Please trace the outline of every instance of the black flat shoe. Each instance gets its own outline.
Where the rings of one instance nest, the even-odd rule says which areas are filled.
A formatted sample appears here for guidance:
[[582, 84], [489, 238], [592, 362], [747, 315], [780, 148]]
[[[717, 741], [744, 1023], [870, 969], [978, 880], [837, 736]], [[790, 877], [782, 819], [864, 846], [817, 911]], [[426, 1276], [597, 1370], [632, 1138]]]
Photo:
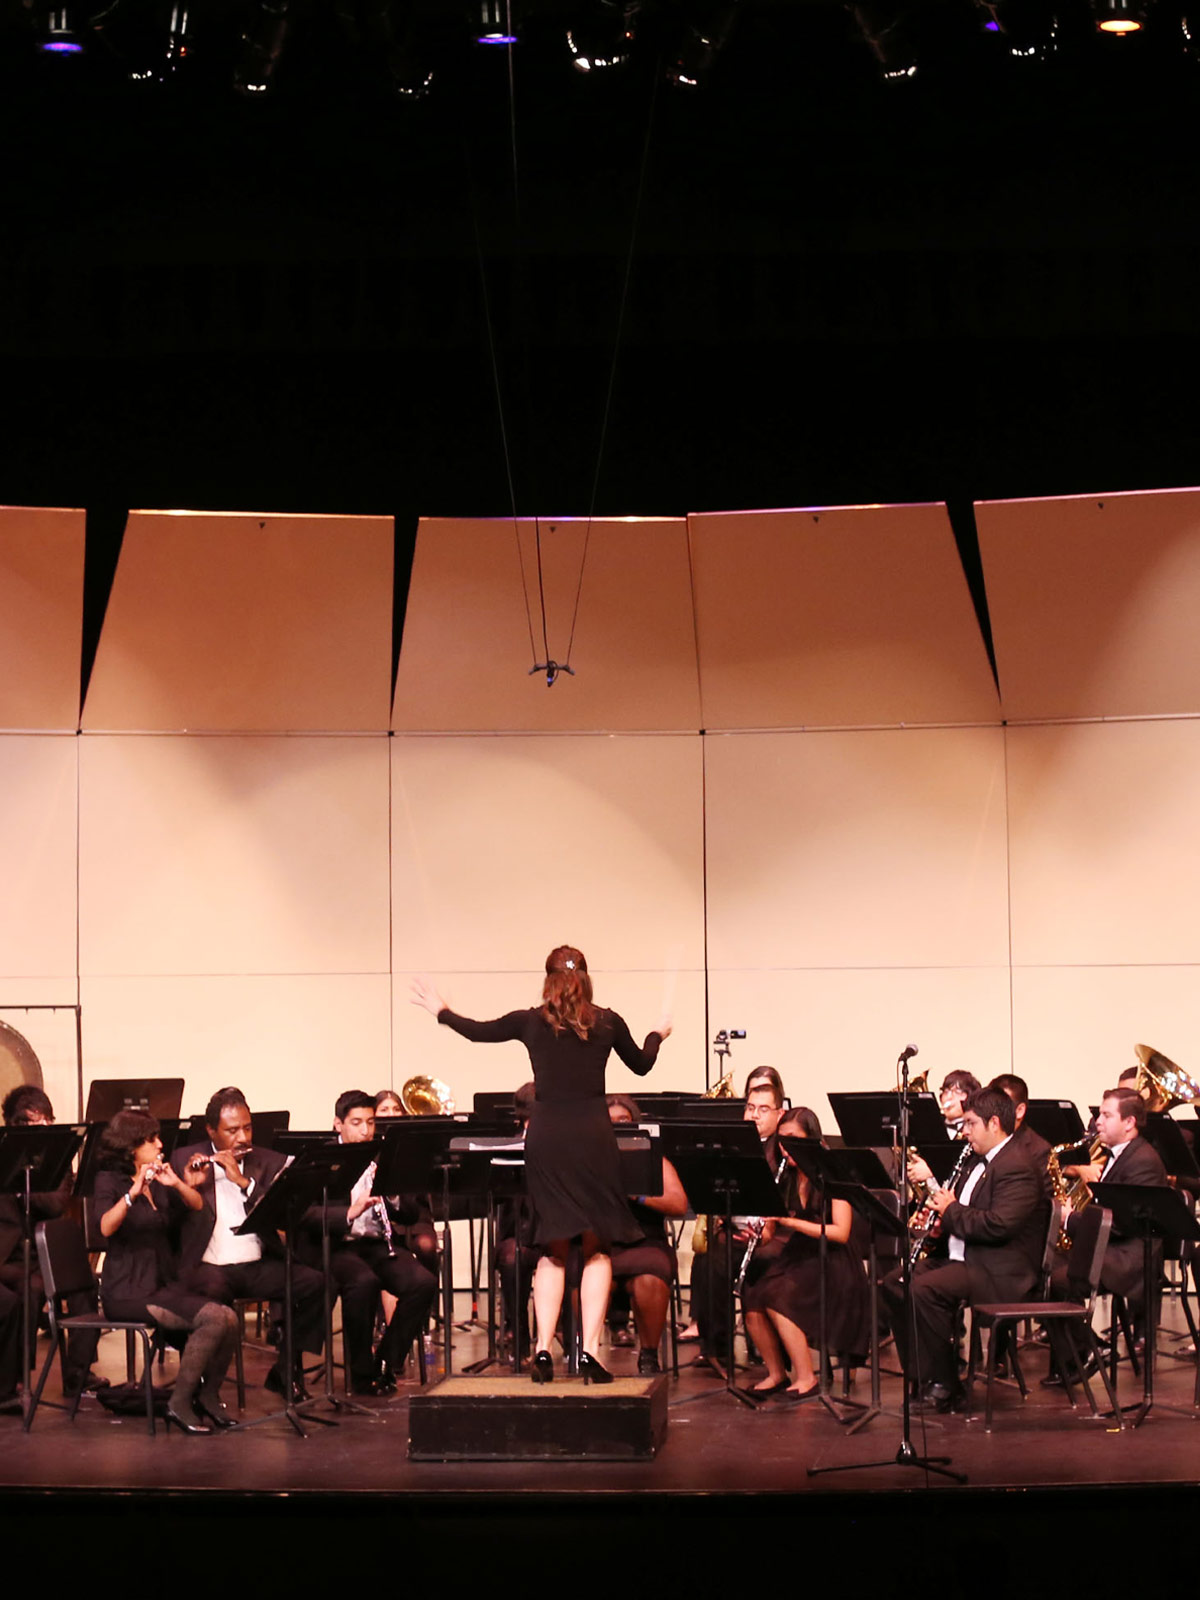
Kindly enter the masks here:
[[614, 1381], [613, 1374], [604, 1367], [597, 1359], [585, 1352], [580, 1356], [580, 1373], [585, 1384], [589, 1383], [598, 1384], [607, 1384]]
[[169, 1403], [165, 1410], [165, 1417], [169, 1428], [173, 1426], [190, 1435], [210, 1435], [213, 1431], [208, 1425], [199, 1421], [194, 1414], [186, 1416], [175, 1409], [173, 1403]]
[[543, 1384], [551, 1382], [553, 1378], [553, 1358], [549, 1351], [541, 1350], [535, 1355], [530, 1367], [530, 1375], [534, 1383]]

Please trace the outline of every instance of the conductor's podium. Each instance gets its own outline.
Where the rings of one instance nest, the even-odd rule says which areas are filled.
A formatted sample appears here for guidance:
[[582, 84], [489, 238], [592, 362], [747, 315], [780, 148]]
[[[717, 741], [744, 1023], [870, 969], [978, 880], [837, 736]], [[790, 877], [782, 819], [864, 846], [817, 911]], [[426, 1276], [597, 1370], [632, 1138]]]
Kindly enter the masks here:
[[552, 1384], [535, 1386], [529, 1377], [487, 1372], [476, 1375], [451, 1376], [412, 1398], [409, 1410], [409, 1458], [416, 1461], [511, 1460], [646, 1460], [654, 1458], [665, 1437], [667, 1424], [667, 1381], [665, 1377], [618, 1377], [610, 1385], [596, 1386], [556, 1374]]

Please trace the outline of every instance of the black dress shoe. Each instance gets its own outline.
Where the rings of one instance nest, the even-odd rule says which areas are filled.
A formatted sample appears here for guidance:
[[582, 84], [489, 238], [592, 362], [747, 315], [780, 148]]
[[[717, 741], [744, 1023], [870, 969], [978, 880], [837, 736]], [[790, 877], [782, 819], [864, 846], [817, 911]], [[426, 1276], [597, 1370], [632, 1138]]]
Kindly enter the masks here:
[[637, 1371], [640, 1376], [660, 1375], [661, 1368], [656, 1350], [644, 1347], [639, 1350], [637, 1362]]
[[82, 1373], [74, 1372], [68, 1374], [64, 1380], [63, 1392], [66, 1397], [73, 1397], [77, 1394], [96, 1393], [110, 1387], [110, 1380], [90, 1369], [89, 1369]]
[[173, 1426], [190, 1435], [211, 1435], [212, 1428], [198, 1419], [194, 1413], [176, 1410], [173, 1402], [169, 1402], [165, 1410], [165, 1416], [169, 1428]]
[[[264, 1388], [281, 1396], [286, 1395], [285, 1381], [281, 1367], [276, 1363], [269, 1370], [264, 1380]], [[310, 1397], [301, 1377], [297, 1377], [292, 1383], [290, 1399], [293, 1404], [307, 1401]]]
[[545, 1384], [551, 1382], [553, 1378], [553, 1358], [549, 1351], [541, 1350], [535, 1356], [530, 1367], [530, 1375], [533, 1382], [537, 1384]]
[[[1064, 1380], [1060, 1372], [1056, 1369], [1052, 1369], [1040, 1382], [1040, 1387], [1047, 1388], [1065, 1388]], [[1081, 1363], [1082, 1376], [1090, 1379], [1098, 1374], [1098, 1364], [1095, 1358], [1089, 1354]], [[1074, 1368], [1071, 1373], [1072, 1383], [1081, 1381]]]
[[585, 1351], [580, 1358], [580, 1373], [585, 1384], [591, 1383], [603, 1385], [614, 1381], [613, 1374], [609, 1371], [595, 1358]]
[[945, 1414], [961, 1409], [965, 1398], [965, 1389], [960, 1385], [949, 1385], [938, 1382], [931, 1382], [926, 1384], [918, 1398], [912, 1402], [912, 1409], [921, 1411]]

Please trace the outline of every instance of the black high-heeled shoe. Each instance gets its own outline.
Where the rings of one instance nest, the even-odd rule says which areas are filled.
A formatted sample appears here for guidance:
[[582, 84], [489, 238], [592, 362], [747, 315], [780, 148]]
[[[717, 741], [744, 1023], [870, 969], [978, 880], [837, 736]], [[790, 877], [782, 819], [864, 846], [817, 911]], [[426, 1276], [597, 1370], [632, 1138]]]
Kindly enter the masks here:
[[537, 1384], [543, 1384], [551, 1382], [553, 1378], [553, 1358], [549, 1351], [541, 1350], [534, 1357], [530, 1367], [530, 1374], [533, 1382]]
[[583, 1378], [584, 1383], [607, 1384], [614, 1381], [614, 1375], [609, 1371], [595, 1358], [584, 1351], [580, 1358], [580, 1373]]
[[228, 1429], [237, 1426], [236, 1420], [228, 1411], [219, 1398], [214, 1398], [203, 1389], [199, 1389], [193, 1397], [193, 1408], [199, 1415], [218, 1429]]
[[189, 1416], [176, 1410], [173, 1402], [169, 1402], [165, 1409], [165, 1417], [169, 1428], [173, 1426], [190, 1435], [211, 1435], [212, 1428], [206, 1424], [199, 1421], [193, 1413]]

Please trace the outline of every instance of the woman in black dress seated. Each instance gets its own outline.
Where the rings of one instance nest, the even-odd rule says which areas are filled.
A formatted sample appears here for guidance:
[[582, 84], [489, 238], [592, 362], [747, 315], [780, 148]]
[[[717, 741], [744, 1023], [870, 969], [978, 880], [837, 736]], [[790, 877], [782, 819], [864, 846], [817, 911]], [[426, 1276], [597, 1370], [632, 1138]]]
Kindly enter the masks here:
[[[756, 1271], [752, 1261], [742, 1297], [747, 1331], [766, 1363], [767, 1376], [753, 1387], [758, 1393], [784, 1393], [799, 1401], [817, 1394], [818, 1384], [810, 1348], [819, 1338], [821, 1220], [808, 1181], [789, 1156], [784, 1178], [789, 1215], [766, 1220], [762, 1239], [786, 1235], [785, 1248]], [[869, 1289], [860, 1251], [852, 1238], [853, 1212], [848, 1202], [836, 1198], [826, 1204], [826, 1347], [829, 1352], [861, 1356], [869, 1347]], [[820, 1122], [810, 1109], [801, 1106], [784, 1114], [776, 1134], [821, 1140]], [[791, 1362], [792, 1382], [788, 1384], [783, 1352]]]
[[190, 1172], [182, 1180], [163, 1159], [158, 1121], [144, 1112], [126, 1109], [113, 1118], [101, 1135], [100, 1162], [92, 1203], [94, 1220], [106, 1248], [101, 1290], [104, 1311], [112, 1320], [154, 1322], [172, 1334], [186, 1334], [177, 1377], [167, 1409], [168, 1420], [191, 1434], [234, 1425], [220, 1398], [220, 1386], [234, 1351], [238, 1323], [233, 1309], [184, 1290], [176, 1280], [171, 1237], [182, 1207], [199, 1211], [204, 1203]]
[[580, 1291], [583, 1349], [581, 1369], [586, 1382], [609, 1382], [612, 1378], [599, 1361], [598, 1348], [611, 1286], [611, 1261], [607, 1252], [614, 1243], [635, 1243], [643, 1236], [622, 1190], [617, 1146], [605, 1101], [605, 1064], [612, 1049], [635, 1074], [648, 1074], [671, 1027], [663, 1021], [638, 1048], [619, 1014], [594, 1005], [591, 982], [582, 952], [562, 945], [548, 955], [542, 1005], [483, 1023], [454, 1014], [428, 978], [414, 983], [414, 1002], [427, 1008], [442, 1023], [474, 1042], [522, 1041], [529, 1053], [537, 1092], [526, 1136], [524, 1173], [535, 1216], [535, 1241], [544, 1251], [534, 1277], [534, 1298], [537, 1350], [530, 1375], [541, 1384], [553, 1377], [551, 1347], [564, 1294], [567, 1253], [572, 1240], [581, 1239], [584, 1263]]

